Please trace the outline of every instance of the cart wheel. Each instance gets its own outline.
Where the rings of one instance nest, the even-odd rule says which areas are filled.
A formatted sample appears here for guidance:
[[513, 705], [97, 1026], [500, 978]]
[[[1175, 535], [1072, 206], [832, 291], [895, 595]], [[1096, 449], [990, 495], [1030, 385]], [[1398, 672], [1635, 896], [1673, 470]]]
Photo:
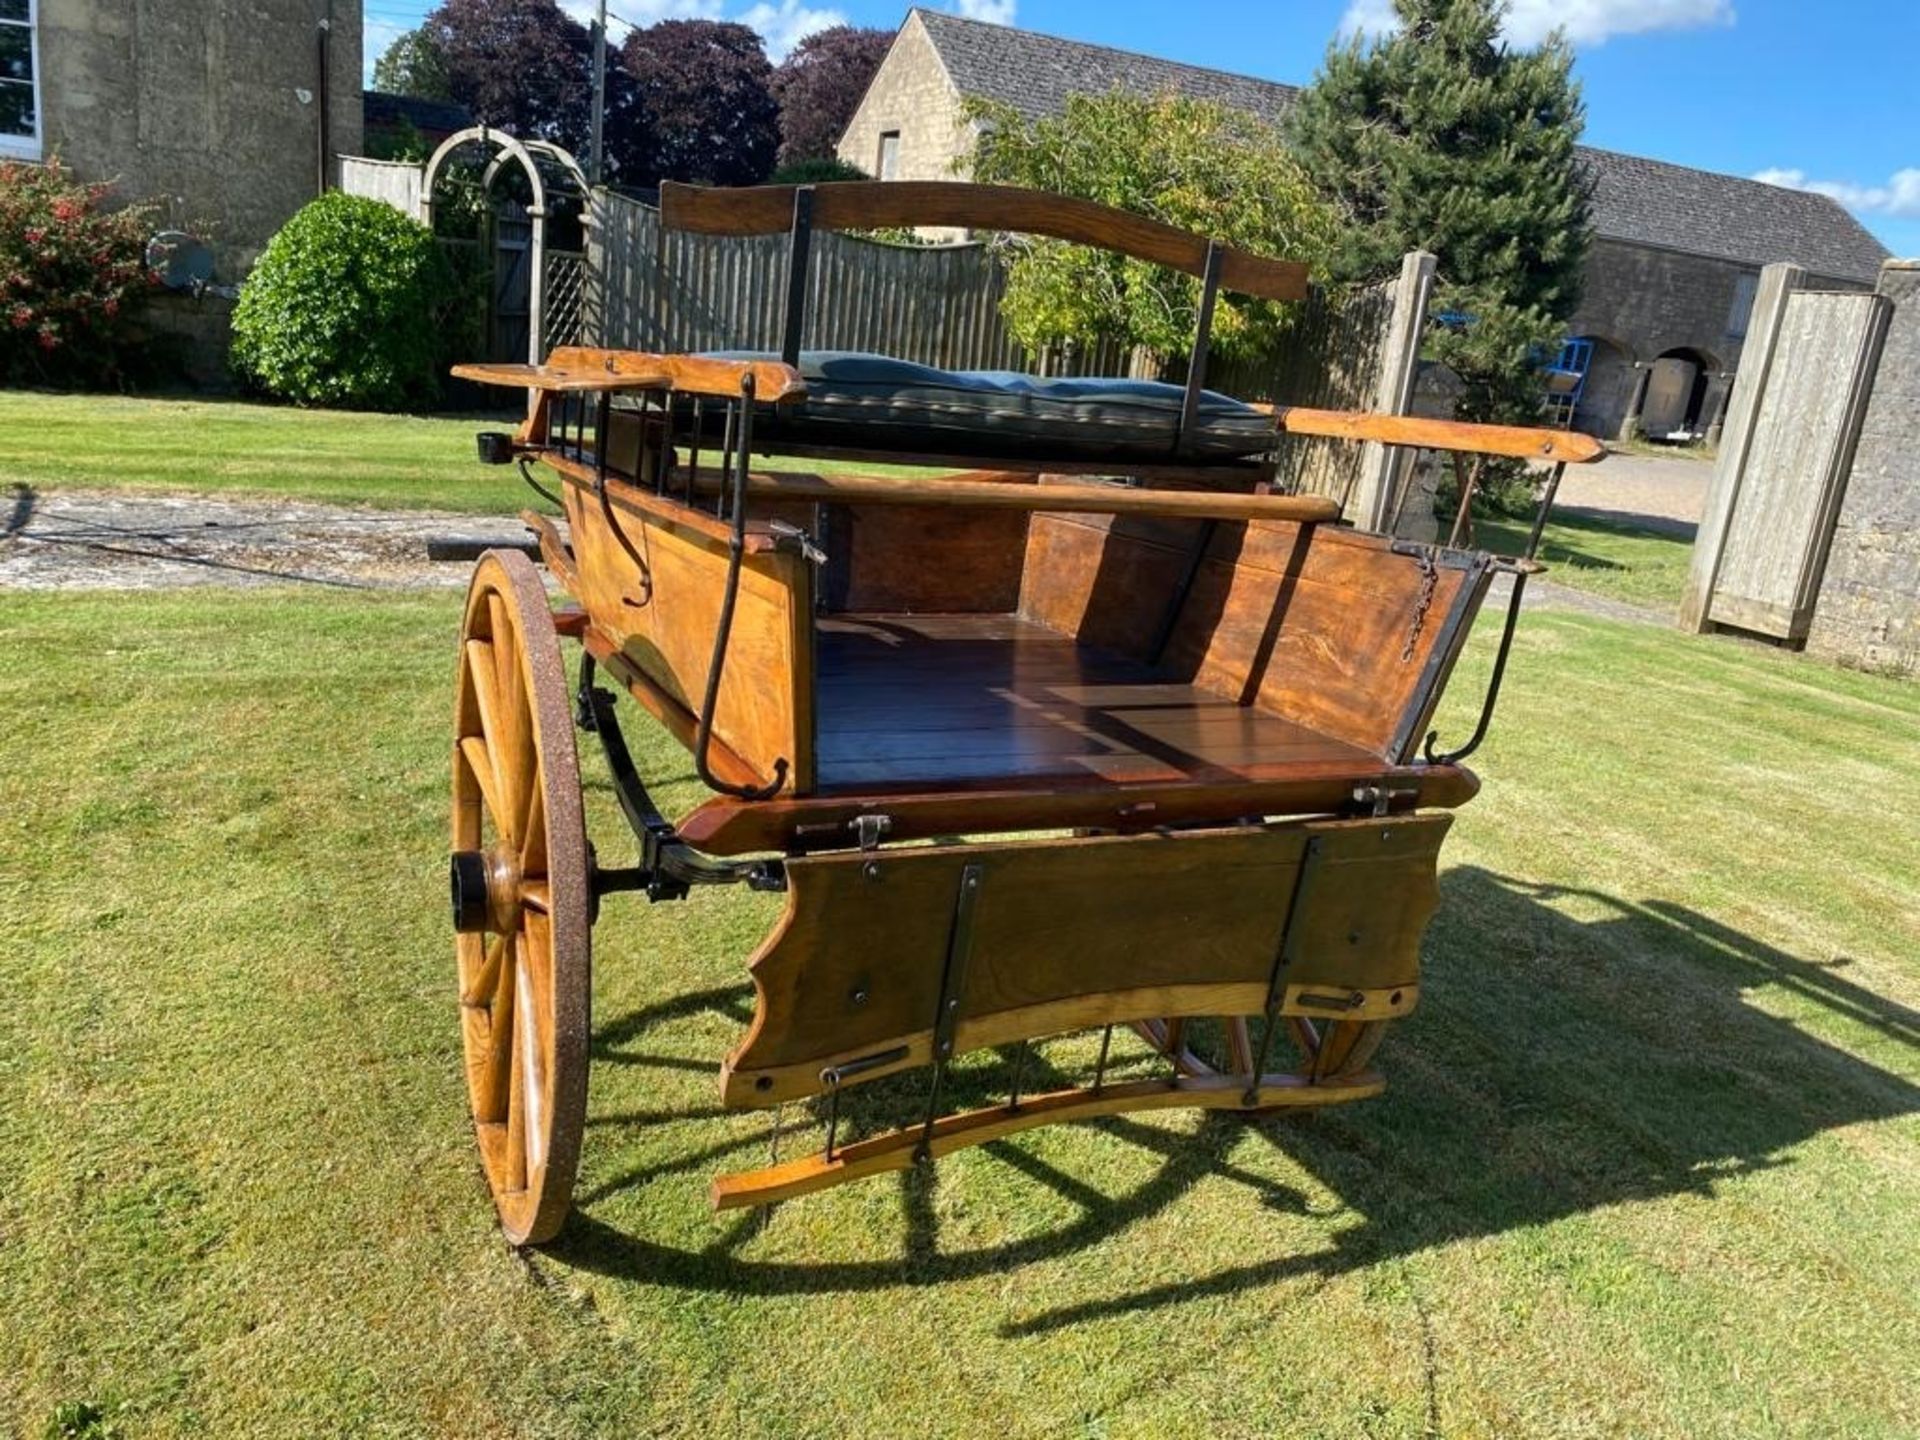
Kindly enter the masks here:
[[481, 555], [469, 586], [456, 682], [451, 877], [465, 1063], [471, 1108], [483, 1164], [506, 1238], [515, 1245], [541, 1243], [558, 1233], [570, 1206], [586, 1107], [590, 993], [590, 893], [581, 790], [566, 676], [545, 591], [532, 563], [522, 554], [496, 550]]

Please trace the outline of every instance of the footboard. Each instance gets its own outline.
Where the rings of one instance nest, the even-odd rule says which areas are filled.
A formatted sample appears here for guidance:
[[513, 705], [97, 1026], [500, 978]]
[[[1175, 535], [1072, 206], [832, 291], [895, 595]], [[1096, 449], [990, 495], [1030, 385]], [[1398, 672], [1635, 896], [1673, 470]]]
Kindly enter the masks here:
[[[931, 1067], [926, 1124], [762, 1172], [722, 1178], [714, 1194], [721, 1205], [760, 1203], [1054, 1119], [1172, 1105], [1241, 1108], [1327, 1103], [1377, 1093], [1383, 1083], [1365, 1067], [1385, 1023], [1410, 1012], [1417, 1002], [1419, 941], [1437, 901], [1436, 864], [1449, 816], [1405, 815], [1121, 836], [845, 852], [788, 861], [788, 905], [779, 927], [750, 964], [759, 1002], [750, 1031], [723, 1068], [722, 1093], [729, 1106], [760, 1106], [839, 1090], [913, 1067]], [[1132, 1023], [1164, 1050], [1175, 1069], [1166, 1080], [1057, 1092], [962, 1115], [940, 1115], [936, 1102], [946, 1062], [968, 1050]], [[1185, 1017], [1227, 1016], [1234, 1064], [1212, 1068], [1186, 1051], [1180, 1033]], [[1302, 1051], [1295, 1069], [1270, 1071], [1279, 1031]]]

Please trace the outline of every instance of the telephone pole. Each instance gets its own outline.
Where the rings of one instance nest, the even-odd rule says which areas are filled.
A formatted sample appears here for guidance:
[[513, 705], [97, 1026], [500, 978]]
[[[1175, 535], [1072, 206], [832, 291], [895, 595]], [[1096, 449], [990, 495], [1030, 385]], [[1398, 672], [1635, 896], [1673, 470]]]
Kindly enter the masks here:
[[597, 21], [594, 31], [591, 132], [589, 174], [591, 183], [596, 186], [603, 183], [603, 142], [605, 99], [607, 15], [607, 0], [599, 0]]

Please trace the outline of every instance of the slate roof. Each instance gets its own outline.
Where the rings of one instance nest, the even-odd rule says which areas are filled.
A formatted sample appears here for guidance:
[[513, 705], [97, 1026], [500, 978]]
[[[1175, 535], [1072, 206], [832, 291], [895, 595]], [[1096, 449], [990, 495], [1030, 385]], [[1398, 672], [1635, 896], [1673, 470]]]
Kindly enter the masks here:
[[[1871, 283], [1888, 252], [1850, 213], [1828, 197], [1591, 147], [1579, 147], [1594, 181], [1594, 225], [1599, 236], [1753, 265], [1789, 260], [1827, 277]], [[1165, 91], [1215, 101], [1277, 122], [1293, 104], [1298, 87], [921, 9], [916, 12], [959, 91], [1009, 105], [1030, 120], [1058, 112], [1069, 93], [1104, 93], [1116, 88], [1141, 95]]]
[[366, 89], [363, 93], [363, 123], [368, 130], [395, 126], [405, 121], [427, 135], [448, 135], [475, 123], [465, 106]]

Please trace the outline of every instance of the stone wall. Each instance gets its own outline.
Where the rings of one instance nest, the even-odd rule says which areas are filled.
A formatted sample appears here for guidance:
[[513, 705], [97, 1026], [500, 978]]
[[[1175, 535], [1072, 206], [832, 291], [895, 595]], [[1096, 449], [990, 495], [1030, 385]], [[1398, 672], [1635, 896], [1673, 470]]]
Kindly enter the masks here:
[[[837, 150], [839, 158], [877, 177], [881, 135], [897, 131], [899, 140], [896, 180], [935, 180], [964, 178], [963, 171], [956, 171], [956, 161], [971, 154], [974, 137], [972, 127], [961, 118], [961, 97], [917, 15], [910, 14], [845, 130]], [[933, 239], [957, 238], [957, 233], [928, 228], [922, 233]]]
[[[209, 240], [215, 251], [217, 281], [237, 284], [278, 226], [316, 193], [320, 131], [317, 15], [326, 12], [324, 0], [39, 0], [38, 39], [45, 156], [61, 158], [82, 180], [114, 182], [121, 198], [159, 202], [156, 228], [181, 228]], [[329, 175], [337, 174], [337, 155], [361, 149], [361, 5], [337, 0], [330, 42]]]
[[1894, 306], [1829, 554], [1818, 602], [1807, 642], [1808, 651], [1847, 663], [1908, 674], [1920, 673], [1920, 260], [1888, 261], [1876, 287]]

